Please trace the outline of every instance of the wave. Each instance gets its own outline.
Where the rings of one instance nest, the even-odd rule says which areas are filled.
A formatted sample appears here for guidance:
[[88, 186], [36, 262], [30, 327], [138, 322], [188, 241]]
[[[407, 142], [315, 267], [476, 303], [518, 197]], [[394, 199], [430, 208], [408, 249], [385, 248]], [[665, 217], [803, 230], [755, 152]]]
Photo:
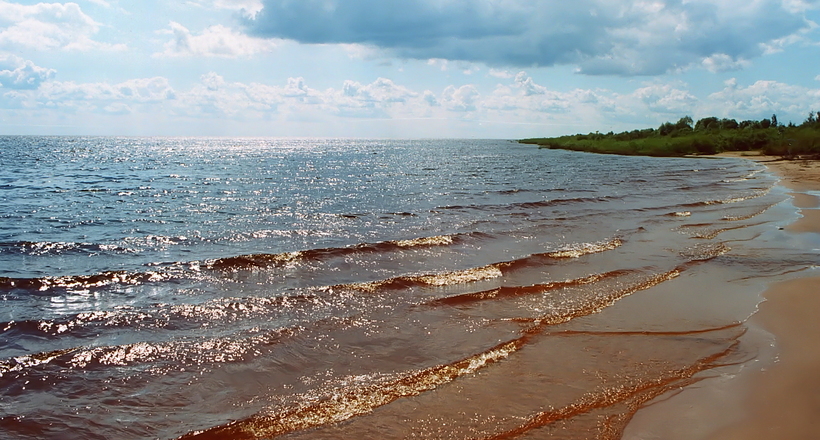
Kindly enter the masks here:
[[36, 278], [22, 278], [0, 277], [0, 291], [4, 290], [23, 289], [43, 292], [55, 289], [62, 289], [70, 291], [86, 291], [90, 289], [98, 289], [113, 285], [134, 285], [171, 280], [180, 276], [174, 273], [153, 271], [143, 272], [107, 271], [98, 274], [88, 275], [50, 276]]
[[[540, 325], [555, 325], [567, 322], [576, 318], [600, 312], [625, 297], [676, 278], [691, 267], [729, 253], [732, 249], [723, 243], [693, 245], [679, 254], [688, 260], [665, 272], [645, 275], [640, 269], [623, 269], [600, 273], [574, 279], [527, 286], [506, 286], [479, 292], [467, 293], [432, 300], [424, 304], [430, 306], [444, 305], [458, 307], [489, 301], [501, 301], [533, 296], [592, 285], [594, 287], [585, 292], [568, 292], [550, 299], [536, 308], [526, 307], [525, 310], [535, 310], [545, 305], [548, 312], [527, 317], [517, 316], [512, 319], [524, 322], [535, 322]], [[499, 316], [515, 313], [516, 307], [503, 302], [496, 307]]]
[[0, 242], [0, 253], [20, 253], [28, 255], [37, 256], [56, 254], [63, 254], [80, 253], [84, 254], [113, 253], [133, 253], [138, 252], [134, 249], [111, 244], [100, 244], [80, 242], [54, 242], [44, 241], [40, 242], [22, 241], [16, 241], [14, 242]]
[[455, 271], [451, 271], [433, 274], [401, 276], [378, 281], [343, 284], [327, 287], [328, 290], [341, 289], [374, 292], [381, 290], [392, 290], [416, 287], [440, 287], [464, 284], [498, 278], [511, 271], [525, 267], [547, 264], [549, 260], [556, 260], [576, 258], [590, 254], [603, 252], [617, 248], [623, 244], [623, 240], [619, 238], [593, 243], [580, 243], [567, 246], [553, 252], [535, 254], [515, 260], [495, 263], [484, 266]]
[[571, 419], [583, 414], [587, 414], [599, 409], [624, 404], [627, 411], [623, 416], [607, 420], [599, 438], [615, 440], [621, 438], [623, 429], [634, 414], [644, 404], [666, 392], [692, 385], [707, 377], [695, 377], [698, 373], [725, 365], [722, 361], [736, 353], [739, 343], [736, 336], [723, 344], [727, 347], [697, 359], [687, 365], [660, 371], [653, 376], [637, 378], [620, 382], [613, 386], [602, 387], [584, 394], [567, 406], [542, 410], [526, 418], [516, 427], [481, 438], [483, 440], [502, 440], [518, 438], [536, 429]]
[[706, 244], [700, 244], [688, 247], [680, 252], [681, 256], [690, 260], [679, 267], [684, 267], [694, 264], [711, 260], [718, 257], [726, 254], [731, 251], [730, 247], [723, 243], [710, 243]]
[[77, 351], [77, 348], [70, 348], [50, 352], [19, 356], [6, 361], [0, 361], [0, 378], [12, 373], [20, 372], [26, 369], [35, 367], [49, 363], [56, 359], [70, 354]]
[[[396, 374], [375, 374], [341, 378], [337, 384], [294, 397], [297, 403], [287, 406], [272, 407], [249, 417], [214, 427], [190, 432], [178, 438], [179, 440], [238, 439], [269, 438], [340, 422], [372, 413], [378, 408], [404, 398], [412, 398], [473, 375], [479, 371], [513, 358], [538, 335], [565, 337], [571, 332], [544, 333], [545, 325], [541, 322], [524, 330], [519, 337], [501, 343], [487, 350], [454, 362], [419, 370]], [[738, 330], [723, 338], [719, 347], [709, 343], [709, 353], [679, 367], [662, 368], [652, 376], [623, 377], [619, 383], [595, 389], [582, 395], [575, 401], [565, 406], [543, 410], [521, 420], [518, 426], [487, 438], [505, 439], [512, 438], [536, 428], [625, 401], [634, 401], [633, 412], [643, 403], [669, 390], [696, 382], [695, 374], [716, 367], [731, 355], [736, 353], [738, 337], [744, 333], [738, 323], [718, 328], [673, 332], [595, 333], [599, 336], [613, 335], [694, 337], [698, 341], [702, 340], [702, 334], [730, 330]]]
[[[696, 224], [692, 225], [683, 225], [677, 229], [687, 234], [692, 238], [699, 239], [705, 239], [710, 240], [715, 238], [724, 232], [733, 230], [742, 229], [756, 225], [748, 225], [742, 224], [730, 227], [719, 228], [711, 224]], [[755, 217], [753, 216], [747, 217], [749, 218]]]
[[[233, 271], [284, 266], [302, 261], [321, 261], [355, 254], [372, 253], [387, 253], [420, 248], [455, 245], [469, 238], [483, 239], [490, 236], [479, 232], [472, 233], [444, 235], [401, 240], [393, 240], [374, 243], [363, 243], [348, 247], [324, 248], [274, 254], [259, 254], [243, 255], [207, 260], [203, 262], [169, 263], [166, 269], [142, 272], [110, 271], [89, 275], [48, 276], [35, 278], [0, 277], [0, 291], [6, 290], [21, 289], [44, 292], [56, 289], [78, 292], [99, 289], [115, 285], [135, 285], [167, 281], [189, 277], [199, 277], [203, 269], [217, 271]], [[158, 266], [164, 263], [148, 264]]]
[[731, 178], [722, 180], [722, 182], [729, 183], [733, 183], [747, 181], [756, 178], [757, 175], [765, 171], [765, 168], [760, 168], [762, 169], [755, 170], [742, 177], [736, 178]]
[[585, 255], [602, 252], [615, 249], [619, 247], [623, 244], [623, 240], [619, 238], [611, 239], [613, 240], [591, 243], [583, 243], [566, 247], [560, 250], [548, 253], [546, 255], [552, 258], [577, 258]]
[[684, 207], [697, 207], [737, 203], [761, 197], [767, 195], [770, 191], [770, 189], [762, 189], [749, 194], [735, 197], [731, 197], [724, 199], [717, 199], [694, 202], [680, 205]]
[[333, 247], [273, 254], [254, 254], [207, 260], [203, 266], [208, 269], [225, 270], [234, 270], [282, 266], [300, 261], [321, 261], [355, 254], [372, 253], [386, 253], [424, 247], [451, 246], [458, 243], [469, 237], [478, 238], [488, 237], [485, 233], [477, 233], [444, 235], [402, 240], [392, 240], [374, 243], [363, 243], [347, 247]]
[[[143, 272], [111, 271], [90, 275], [49, 276], [36, 278], [20, 278], [0, 277], [0, 291], [18, 289], [45, 292], [58, 289], [71, 292], [85, 292], [117, 285], [135, 285], [189, 278], [200, 277], [203, 270], [236, 272], [234, 271], [287, 266], [303, 261], [320, 261], [365, 253], [386, 253], [426, 247], [448, 246], [459, 243], [469, 238], [483, 239], [491, 236], [480, 232], [435, 236], [404, 240], [394, 240], [375, 243], [365, 243], [348, 247], [316, 249], [274, 254], [252, 254], [208, 260], [203, 262], [173, 263], [166, 269]], [[365, 291], [374, 291], [380, 289], [397, 289], [418, 286], [446, 286], [490, 279], [502, 276], [505, 272], [523, 267], [545, 264], [545, 260], [568, 259], [615, 249], [623, 244], [621, 237], [597, 242], [571, 244], [551, 252], [535, 254], [517, 260], [495, 263], [481, 267], [441, 273], [410, 276], [402, 276], [380, 281], [331, 286], [330, 288], [343, 288]]]
[[519, 286], [501, 287], [489, 290], [458, 295], [436, 299], [427, 303], [432, 306], [443, 305], [455, 306], [477, 302], [490, 299], [495, 299], [512, 298], [521, 296], [545, 293], [549, 291], [595, 283], [602, 280], [617, 277], [638, 272], [634, 270], [617, 270], [599, 274], [595, 274], [580, 278], [569, 280], [546, 283], [527, 286]]
[[427, 286], [440, 287], [474, 282], [502, 277], [503, 273], [495, 264], [486, 266], [457, 271], [445, 272], [437, 274], [430, 274], [411, 276], [401, 276], [388, 279], [370, 282], [342, 284], [331, 286], [324, 289], [329, 290], [342, 289], [345, 290], [354, 290], [368, 292], [374, 292], [384, 290], [393, 290]]
[[595, 203], [616, 200], [624, 198], [624, 196], [605, 196], [601, 197], [583, 197], [546, 200], [530, 202], [523, 202], [499, 205], [500, 204], [476, 205], [450, 205], [437, 207], [433, 209], [434, 212], [440, 210], [482, 210], [480, 211], [490, 210], [505, 211], [516, 208], [531, 209], [540, 208], [570, 204], [587, 203]]
[[[294, 408], [271, 411], [271, 414], [259, 414], [220, 426], [183, 435], [178, 439], [245, 439], [268, 438], [291, 432], [342, 421], [371, 412], [376, 408], [390, 403], [401, 398], [412, 397], [437, 388], [464, 376], [473, 374], [489, 365], [507, 358], [523, 346], [528, 336], [523, 336], [514, 340], [502, 343], [486, 351], [455, 362], [397, 376], [375, 377], [368, 377], [364, 384], [353, 389], [333, 390], [320, 396], [305, 396], [300, 400], [307, 403]], [[356, 378], [350, 382], [361, 382], [361, 378]]]
[[214, 299], [201, 304], [153, 304], [146, 308], [137, 308], [130, 306], [120, 306], [113, 310], [99, 310], [83, 312], [57, 319], [8, 321], [0, 323], [0, 334], [7, 340], [14, 338], [33, 336], [37, 338], [51, 338], [71, 336], [80, 338], [99, 335], [102, 329], [121, 329], [132, 330], [153, 329], [183, 330], [198, 329], [218, 323], [226, 324], [240, 322], [245, 319], [263, 317], [271, 319], [289, 313], [307, 303], [316, 304], [319, 300], [316, 296], [308, 294], [267, 297], [230, 297]]
[[59, 369], [83, 369], [130, 366], [151, 363], [155, 372], [161, 372], [163, 363], [172, 369], [178, 369], [182, 366], [237, 362], [244, 360], [249, 356], [259, 356], [263, 347], [269, 347], [301, 331], [301, 327], [266, 330], [251, 330], [254, 334], [236, 337], [219, 337], [203, 339], [199, 341], [176, 341], [156, 342], [146, 341], [120, 345], [92, 347], [73, 347], [49, 352], [18, 356], [0, 362], [0, 378], [12, 373], [18, 373], [56, 363]]

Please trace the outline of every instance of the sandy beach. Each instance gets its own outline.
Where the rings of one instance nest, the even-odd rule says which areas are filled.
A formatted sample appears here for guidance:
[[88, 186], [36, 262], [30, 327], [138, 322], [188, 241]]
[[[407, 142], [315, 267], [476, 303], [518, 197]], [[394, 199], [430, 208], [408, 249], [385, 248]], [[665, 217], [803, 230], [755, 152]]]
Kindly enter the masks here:
[[[820, 367], [820, 347], [816, 344], [820, 337], [820, 296], [817, 288], [820, 278], [799, 278], [772, 285], [764, 294], [765, 299], [752, 319], [752, 324], [759, 324], [776, 337], [777, 360], [774, 365], [755, 373], [749, 395], [744, 398], [746, 417], [716, 433], [713, 439], [801, 439], [816, 438], [820, 422]], [[820, 191], [820, 162], [802, 160], [784, 161], [774, 157], [752, 156], [750, 158], [764, 163], [782, 178], [781, 184], [792, 190], [793, 202], [801, 211], [802, 218], [786, 227], [787, 231], [797, 234], [820, 233], [820, 198], [807, 192]]]
[[[748, 322], [750, 328], [770, 333], [773, 338], [773, 353], [766, 353], [775, 361], [759, 360], [732, 384], [698, 389], [690, 393], [681, 393], [658, 405], [648, 405], [644, 414], [638, 413], [624, 435], [624, 439], [641, 440], [667, 438], [696, 438], [713, 440], [800, 439], [816, 438], [820, 426], [820, 348], [817, 342], [820, 338], [820, 300], [819, 277], [808, 277], [799, 272], [791, 279], [771, 284], [763, 294], [764, 300]], [[791, 234], [820, 233], [820, 179], [820, 162], [804, 160], [783, 160], [778, 157], [732, 152], [718, 155], [724, 157], [743, 157], [763, 163], [781, 178], [780, 184], [791, 190], [792, 204], [800, 210], [800, 218], [784, 228]], [[681, 428], [681, 422], [669, 420], [669, 408], [663, 405], [670, 405], [676, 411], [683, 411], [689, 420], [703, 419], [703, 426], [693, 426], [685, 432], [674, 432]]]

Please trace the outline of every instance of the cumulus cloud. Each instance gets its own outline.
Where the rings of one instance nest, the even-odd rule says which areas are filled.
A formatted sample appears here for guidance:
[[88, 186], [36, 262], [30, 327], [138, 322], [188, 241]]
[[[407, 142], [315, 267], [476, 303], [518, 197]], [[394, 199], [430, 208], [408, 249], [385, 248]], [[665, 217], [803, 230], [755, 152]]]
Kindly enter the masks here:
[[[721, 89], [709, 95], [695, 95], [684, 82], [650, 82], [624, 93], [603, 89], [555, 90], [523, 71], [487, 90], [475, 84], [451, 84], [438, 91], [414, 88], [382, 77], [368, 83], [351, 80], [344, 81], [334, 88], [316, 89], [302, 77], [293, 77], [279, 83], [235, 82], [215, 72], [208, 72], [192, 87], [182, 90], [174, 89], [166, 77], [139, 78], [117, 83], [82, 83], [45, 80], [36, 89], [19, 87], [0, 93], [0, 106], [42, 112], [51, 111], [62, 116], [91, 114], [131, 121], [135, 118], [148, 117], [174, 124], [189, 121], [210, 121], [216, 130], [224, 124], [243, 123], [250, 127], [277, 127], [276, 135], [313, 136], [316, 131], [288, 131], [285, 127], [309, 123], [312, 130], [325, 126], [349, 127], [354, 117], [357, 124], [376, 124], [380, 121], [416, 121], [420, 130], [452, 125], [441, 121], [475, 122], [482, 121], [514, 126], [502, 136], [554, 135], [592, 131], [604, 127], [615, 131], [650, 126], [689, 115], [695, 118], [714, 116], [742, 119], [759, 119], [776, 113], [781, 120], [801, 121], [820, 99], [820, 89], [769, 81], [739, 84], [737, 80], [727, 81]], [[435, 134], [430, 131], [407, 131], [405, 136]], [[446, 131], [443, 135], [467, 135], [471, 133]], [[14, 65], [27, 66], [25, 61], [13, 60]]]
[[492, 0], [477, 2], [458, 0], [308, 0], [261, 0], [263, 7], [254, 17], [244, 20], [249, 34], [262, 37], [289, 39], [304, 43], [361, 44], [379, 48], [392, 55], [406, 58], [456, 60], [485, 63], [493, 67], [568, 64], [578, 65], [581, 73], [630, 75], [655, 74], [697, 66], [715, 70], [743, 67], [745, 60], [762, 55], [767, 45], [788, 43], [790, 37], [812, 26], [803, 17], [803, 11], [816, 5], [816, 1], [800, 0], [666, 0], [646, 1], [620, 0], [581, 0], [570, 2], [527, 0]]
[[145, 105], [155, 105], [174, 99], [176, 95], [166, 78], [161, 77], [133, 79], [116, 84], [104, 83], [84, 83], [52, 81], [44, 82], [37, 90], [24, 98], [29, 101], [28, 106], [43, 105], [49, 107], [54, 107], [89, 110], [102, 109], [110, 113], [121, 114], [130, 109], [132, 105], [140, 104]]
[[93, 50], [124, 50], [125, 46], [121, 44], [112, 44], [99, 42], [92, 39], [99, 29], [100, 25], [82, 11], [77, 3], [38, 3], [34, 5], [21, 5], [0, 0], [0, 46], [17, 51], [21, 49], [50, 50], [58, 49], [84, 51]]
[[478, 104], [479, 108], [501, 112], [511, 112], [522, 117], [529, 118], [551, 117], [575, 111], [584, 114], [584, 109], [600, 102], [609, 102], [604, 98], [599, 96], [598, 92], [591, 90], [574, 90], [562, 92], [551, 89], [538, 83], [524, 71], [515, 74], [511, 83], [498, 85], [491, 95], [483, 96]]
[[795, 115], [801, 116], [816, 105], [820, 98], [820, 89], [812, 89], [801, 86], [787, 84], [780, 82], [759, 80], [748, 86], [740, 86], [736, 79], [727, 80], [723, 89], [708, 96], [706, 105], [716, 114], [727, 115], [734, 115], [745, 118], [757, 118], [769, 116], [773, 113], [783, 113]]
[[37, 89], [41, 83], [50, 79], [56, 74], [56, 70], [36, 66], [32, 61], [23, 59], [14, 55], [4, 55], [0, 54], [0, 86], [9, 89]]
[[349, 80], [344, 83], [343, 90], [344, 96], [352, 97], [362, 101], [380, 102], [384, 103], [395, 102], [404, 102], [408, 99], [418, 95], [405, 87], [396, 85], [392, 80], [384, 78], [379, 78], [371, 84], [365, 85]]
[[170, 22], [170, 29], [161, 32], [174, 37], [165, 44], [165, 51], [153, 55], [157, 57], [199, 56], [231, 58], [247, 57], [272, 50], [276, 47], [276, 43], [272, 41], [248, 36], [221, 25], [215, 25], [207, 28], [200, 34], [196, 35], [179, 23]]
[[513, 78], [514, 74], [513, 74], [507, 70], [499, 69], [490, 69], [488, 73], [491, 76], [499, 78], [506, 79]]
[[749, 66], [752, 64], [748, 60], [742, 59], [735, 59], [725, 54], [715, 54], [715, 55], [705, 58], [702, 62], [703, 67], [707, 70], [713, 73], [740, 70]]
[[665, 114], [678, 115], [683, 115], [693, 113], [699, 100], [688, 91], [671, 84], [654, 84], [637, 89], [633, 94], [636, 97], [652, 111]]
[[452, 86], [448, 86], [442, 93], [440, 101], [444, 107], [451, 111], [464, 112], [476, 111], [478, 108], [477, 103], [482, 95], [474, 85], [464, 85], [459, 87]]

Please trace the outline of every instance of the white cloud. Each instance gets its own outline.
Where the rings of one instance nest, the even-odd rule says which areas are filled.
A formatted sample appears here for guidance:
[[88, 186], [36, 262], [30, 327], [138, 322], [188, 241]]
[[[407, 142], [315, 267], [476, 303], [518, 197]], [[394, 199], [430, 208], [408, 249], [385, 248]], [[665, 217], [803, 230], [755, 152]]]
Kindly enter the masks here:
[[345, 81], [343, 88], [344, 95], [364, 101], [379, 102], [385, 103], [392, 102], [404, 102], [408, 99], [417, 96], [417, 93], [413, 92], [405, 87], [396, 85], [393, 81], [385, 78], [379, 78], [370, 84], [365, 85], [352, 81]]
[[216, 25], [206, 28], [200, 35], [195, 35], [182, 25], [172, 21], [169, 30], [162, 31], [162, 33], [174, 35], [172, 39], [165, 44], [165, 51], [153, 54], [157, 57], [169, 57], [194, 56], [235, 58], [242, 57], [248, 57], [260, 53], [271, 51], [276, 47], [276, 43], [272, 41], [248, 36], [221, 25]]
[[555, 91], [537, 83], [524, 72], [518, 72], [510, 85], [498, 85], [490, 96], [484, 97], [478, 105], [482, 108], [503, 113], [511, 113], [529, 120], [537, 120], [544, 117], [551, 118], [557, 115], [573, 113], [586, 115], [596, 107], [611, 106], [611, 100], [601, 96], [598, 91], [577, 89], [565, 92]]
[[[64, 119], [74, 114], [81, 121], [98, 117], [119, 118], [129, 128], [133, 120], [156, 120], [170, 127], [181, 123], [207, 125], [210, 133], [219, 133], [219, 128], [242, 123], [247, 129], [262, 130], [268, 127], [277, 135], [304, 136], [317, 135], [317, 126], [324, 135], [356, 135], [355, 124], [388, 124], [380, 121], [416, 121], [420, 131], [412, 131], [410, 122], [406, 122], [404, 136], [434, 135], [445, 136], [472, 135], [468, 132], [446, 131], [448, 126], [472, 127], [481, 120], [509, 130], [483, 133], [486, 135], [505, 136], [555, 135], [598, 130], [618, 131], [655, 125], [665, 121], [674, 121], [687, 114], [695, 118], [714, 116], [741, 119], [759, 119], [776, 113], [781, 121], [801, 121], [820, 99], [820, 88], [810, 88], [771, 81], [758, 81], [750, 85], [739, 85], [737, 80], [727, 81], [723, 89], [707, 96], [697, 96], [682, 82], [644, 84], [630, 92], [623, 94], [603, 89], [553, 90], [523, 72], [488, 92], [473, 84], [451, 84], [438, 93], [379, 78], [369, 83], [347, 80], [337, 87], [321, 90], [311, 87], [304, 78], [294, 77], [278, 84], [234, 82], [213, 71], [201, 76], [198, 83], [186, 90], [175, 90], [164, 77], [139, 78], [117, 83], [81, 83], [44, 80], [37, 89], [9, 89], [0, 96], [0, 107], [50, 113]], [[360, 136], [379, 135], [371, 132], [358, 132]], [[523, 132], [512, 127], [530, 126]]]
[[122, 114], [124, 106], [140, 104], [147, 105], [160, 104], [175, 98], [176, 94], [166, 78], [155, 77], [134, 79], [115, 84], [105, 83], [84, 83], [49, 81], [42, 83], [39, 89], [26, 96], [29, 106], [41, 105], [49, 107], [57, 107], [90, 110], [104, 108], [109, 112], [115, 111]]
[[544, 95], [547, 91], [546, 87], [536, 84], [531, 77], [528, 77], [526, 73], [522, 71], [518, 73], [515, 77], [515, 85], [521, 89], [522, 93], [526, 96], [539, 95]]
[[203, 6], [210, 7], [217, 9], [223, 9], [239, 11], [250, 17], [254, 16], [264, 8], [261, 0], [197, 0], [197, 4], [202, 4]]
[[202, 84], [210, 91], [216, 91], [223, 87], [226, 83], [223, 77], [213, 72], [209, 72], [209, 73], [202, 76], [201, 79]]
[[514, 74], [507, 70], [502, 70], [491, 68], [488, 73], [491, 76], [504, 79], [509, 79], [514, 77]]
[[441, 71], [447, 71], [449, 67], [449, 61], [445, 59], [440, 59], [432, 58], [427, 60], [427, 64], [431, 66], [437, 66], [439, 67]]
[[[723, 90], [711, 94], [707, 97], [704, 107], [716, 115], [740, 118], [758, 118], [767, 117], [774, 113], [793, 115], [796, 121], [802, 121], [801, 117], [811, 109], [815, 107], [820, 99], [820, 89], [811, 89], [806, 87], [786, 84], [776, 81], [766, 81], [760, 80], [746, 87], [739, 86], [736, 79], [727, 81]], [[785, 117], [779, 119], [786, 121]]]
[[14, 55], [4, 55], [0, 54], [0, 87], [14, 89], [35, 89], [39, 87], [42, 82], [50, 79], [56, 74], [56, 70], [36, 66], [32, 61], [23, 59]]
[[478, 109], [477, 104], [481, 95], [477, 88], [473, 85], [464, 85], [459, 87], [449, 86], [444, 90], [441, 96], [440, 101], [444, 107], [451, 111], [466, 112], [476, 111]]
[[77, 3], [40, 3], [33, 5], [21, 5], [0, 0], [0, 46], [15, 51], [22, 49], [51, 50], [57, 49], [82, 51], [97, 50], [124, 50], [126, 45], [104, 43], [92, 40], [92, 36], [98, 32], [100, 25], [82, 11]]
[[707, 70], [714, 73], [739, 70], [749, 67], [752, 63], [744, 59], [735, 59], [728, 55], [724, 54], [716, 54], [706, 58], [702, 62], [703, 67]]
[[110, 3], [105, 0], [86, 0], [89, 1], [91, 3], [93, 3], [103, 7], [110, 8], [111, 7]]
[[699, 100], [687, 90], [683, 90], [674, 85], [668, 84], [655, 84], [637, 89], [632, 95], [654, 112], [673, 115], [684, 115], [694, 113]]

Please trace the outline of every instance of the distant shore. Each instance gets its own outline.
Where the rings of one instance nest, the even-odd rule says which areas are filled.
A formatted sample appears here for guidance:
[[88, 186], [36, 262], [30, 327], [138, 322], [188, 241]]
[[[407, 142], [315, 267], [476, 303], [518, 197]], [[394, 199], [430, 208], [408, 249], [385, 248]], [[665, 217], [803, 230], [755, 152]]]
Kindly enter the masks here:
[[[820, 374], [820, 347], [817, 343], [820, 338], [820, 293], [820, 277], [807, 277], [798, 273], [795, 278], [770, 285], [763, 295], [765, 300], [747, 324], [757, 326], [774, 335], [776, 358], [775, 363], [757, 367], [742, 379], [742, 386], [710, 394], [710, 398], [720, 402], [708, 402], [708, 406], [717, 408], [724, 403], [735, 404], [738, 408], [724, 407], [718, 409], [722, 414], [708, 414], [711, 432], [679, 433], [676, 438], [719, 440], [796, 439], [815, 438], [820, 427]], [[773, 172], [781, 177], [780, 184], [791, 190], [792, 202], [800, 211], [802, 217], [784, 229], [793, 234], [820, 233], [820, 161], [786, 160], [776, 156], [765, 156], [755, 152], [727, 152], [715, 156], [722, 157], [742, 157], [763, 163]], [[669, 421], [657, 419], [677, 416], [666, 410], [650, 407], [644, 419], [625, 432], [624, 439], [632, 440], [661, 438], [655, 436]], [[699, 403], [698, 399], [689, 397], [684, 402], [673, 404], [674, 408], [688, 407], [693, 413], [704, 413], [703, 410], [691, 409]]]

